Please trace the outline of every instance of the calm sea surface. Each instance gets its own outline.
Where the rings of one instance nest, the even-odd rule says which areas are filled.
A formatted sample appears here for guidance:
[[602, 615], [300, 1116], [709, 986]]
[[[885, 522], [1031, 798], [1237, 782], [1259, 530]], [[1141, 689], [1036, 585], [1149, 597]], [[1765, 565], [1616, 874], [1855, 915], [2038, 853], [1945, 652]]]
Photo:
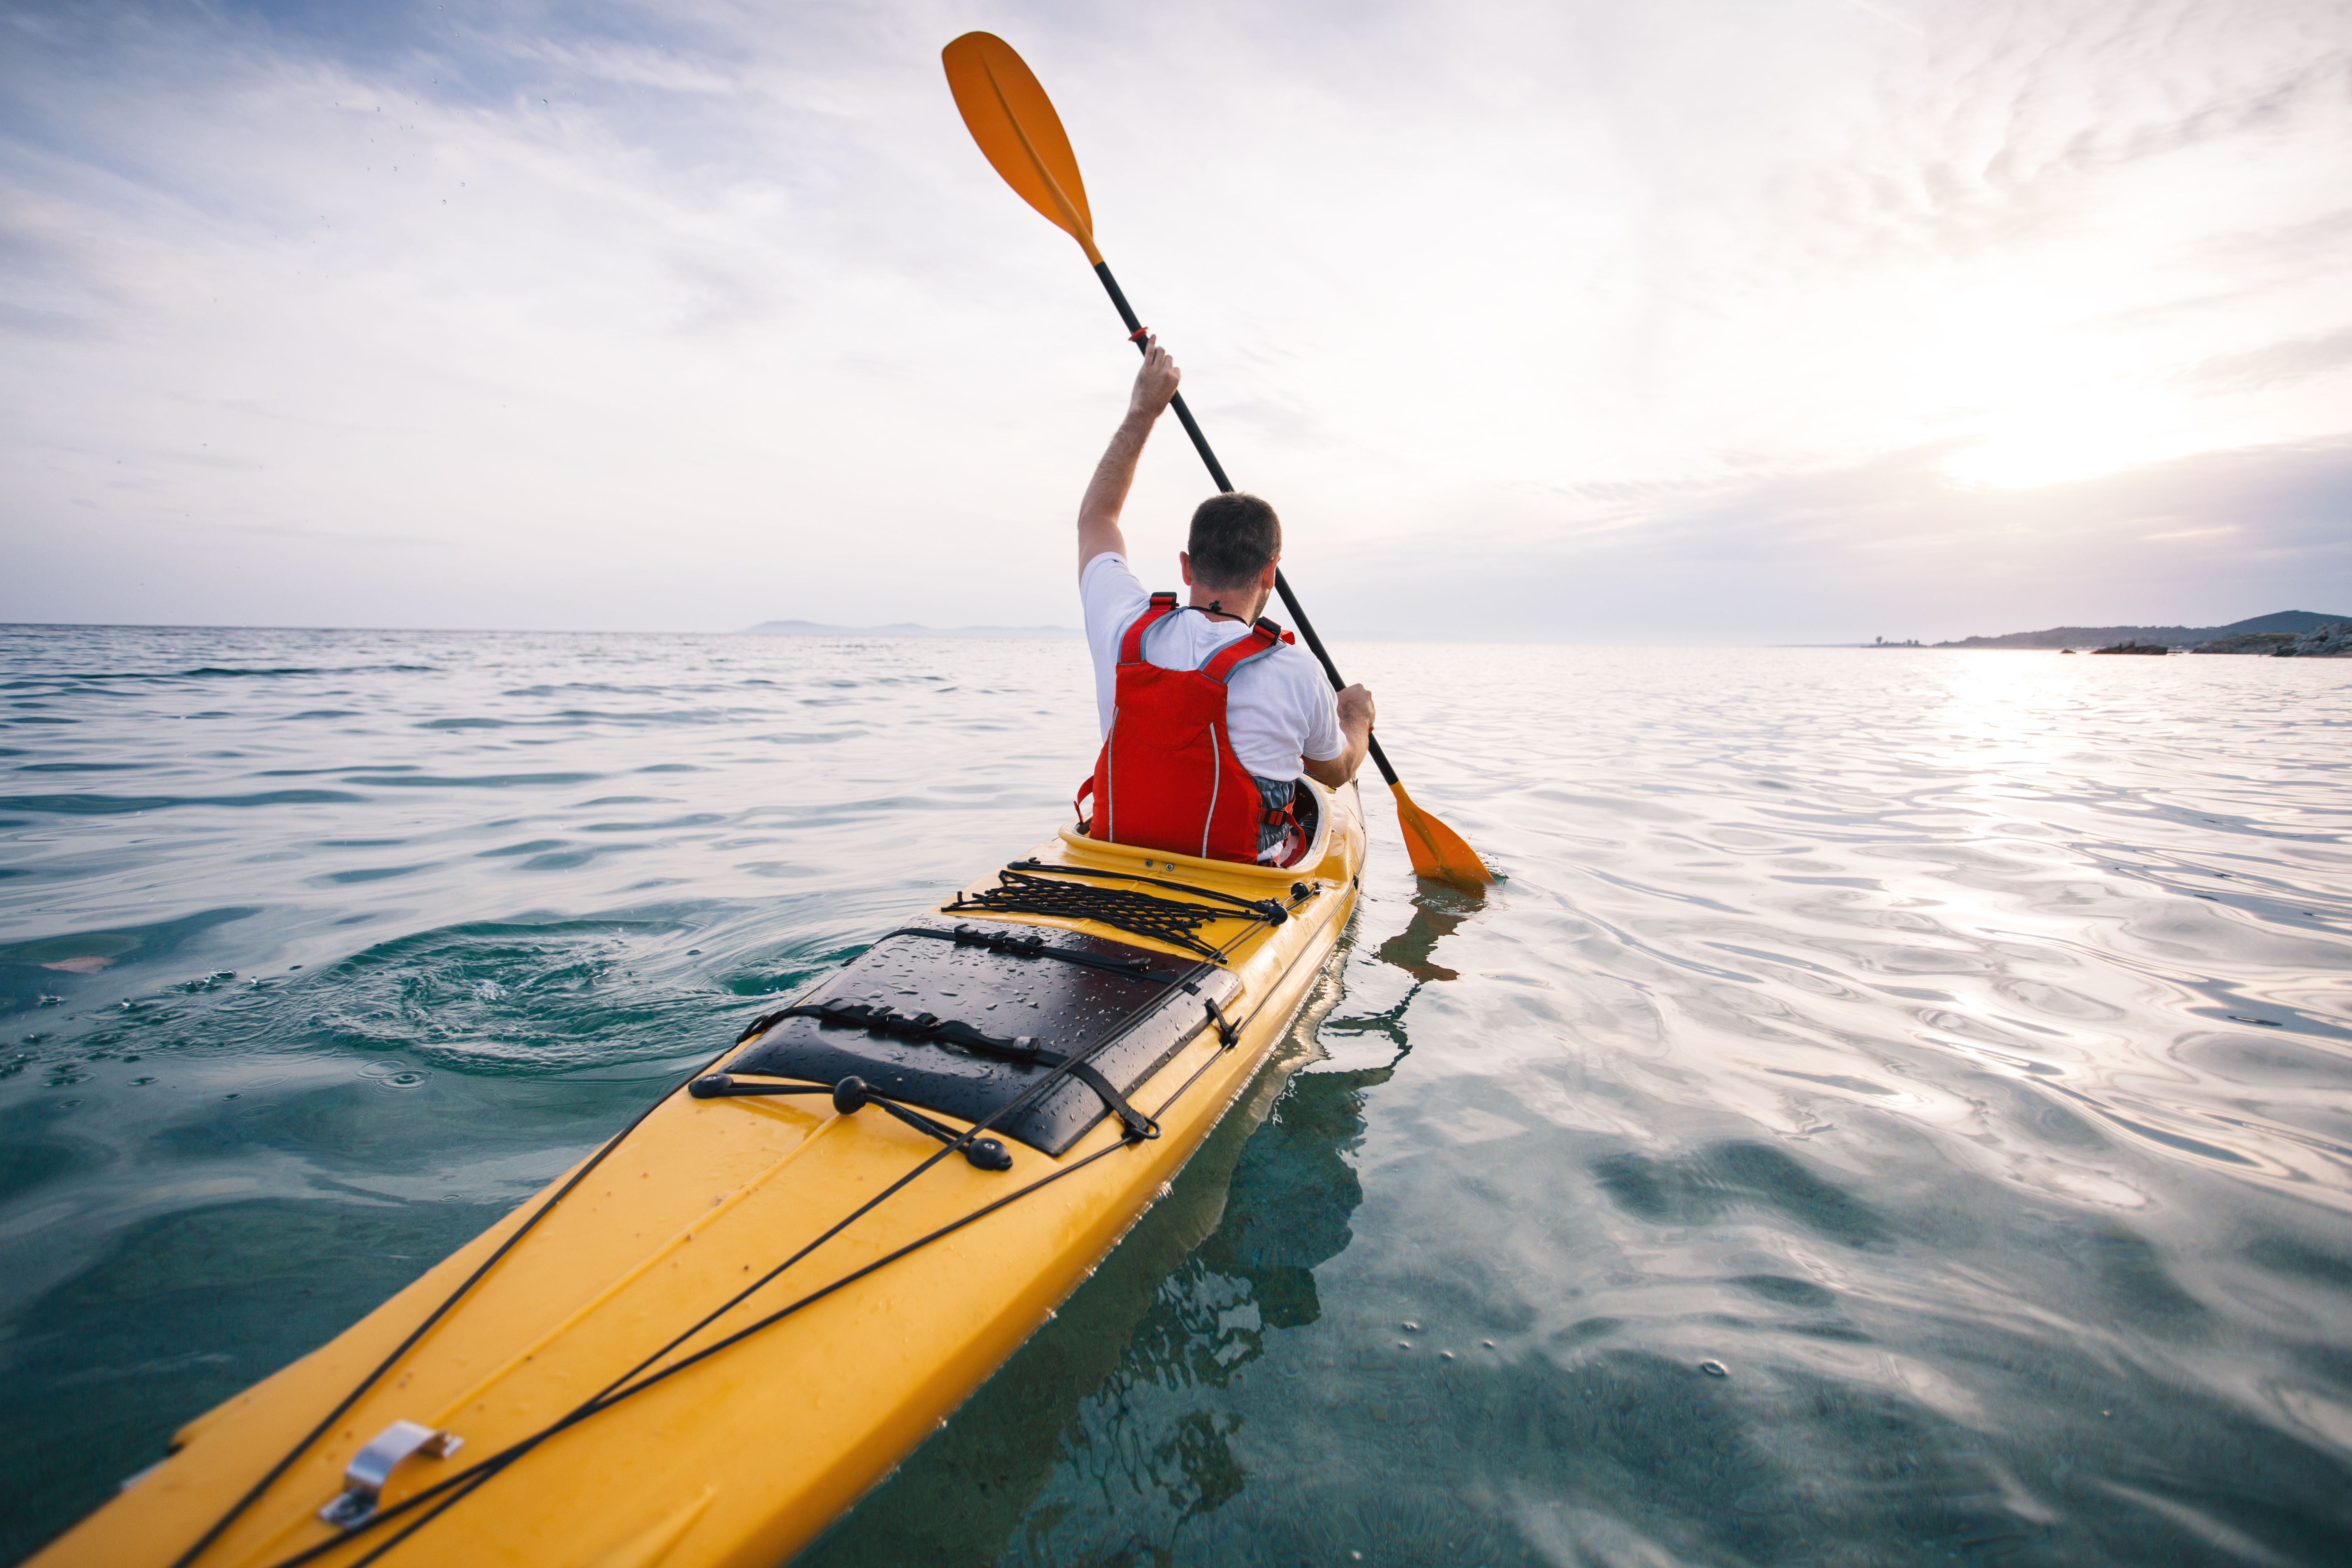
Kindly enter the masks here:
[[[2102, 659], [2039, 654], [1386, 647], [1338, 650], [1381, 700], [1383, 737], [1412, 784], [1509, 878], [1483, 905], [1415, 885], [1381, 796], [1364, 901], [1322, 1014], [1104, 1268], [947, 1428], [803, 1558], [803, 1563], [2343, 1563], [2352, 1536], [2352, 665], [2245, 658]], [[0, 627], [0, 1562], [30, 1552], [160, 1455], [173, 1427], [329, 1337], [571, 1162], [760, 1010], [1057, 823], [1094, 746], [1083, 646], [1066, 643]]]

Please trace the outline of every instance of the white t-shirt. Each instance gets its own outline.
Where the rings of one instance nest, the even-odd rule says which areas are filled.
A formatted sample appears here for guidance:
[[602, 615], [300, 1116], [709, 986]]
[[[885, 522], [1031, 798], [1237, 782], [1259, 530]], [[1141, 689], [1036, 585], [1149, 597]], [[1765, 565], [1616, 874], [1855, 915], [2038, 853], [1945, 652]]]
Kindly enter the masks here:
[[[1345, 742], [1337, 719], [1335, 695], [1318, 662], [1303, 647], [1286, 643], [1234, 673], [1228, 689], [1227, 713], [1229, 739], [1242, 765], [1255, 777], [1281, 782], [1300, 776], [1302, 758], [1323, 762], [1341, 755]], [[1093, 658], [1100, 728], [1107, 735], [1116, 708], [1116, 671], [1124, 633], [1149, 605], [1149, 594], [1120, 554], [1106, 552], [1087, 563], [1080, 582], [1086, 633]], [[1146, 660], [1161, 668], [1193, 669], [1213, 652], [1249, 633], [1247, 623], [1184, 611], [1162, 619], [1142, 640]]]

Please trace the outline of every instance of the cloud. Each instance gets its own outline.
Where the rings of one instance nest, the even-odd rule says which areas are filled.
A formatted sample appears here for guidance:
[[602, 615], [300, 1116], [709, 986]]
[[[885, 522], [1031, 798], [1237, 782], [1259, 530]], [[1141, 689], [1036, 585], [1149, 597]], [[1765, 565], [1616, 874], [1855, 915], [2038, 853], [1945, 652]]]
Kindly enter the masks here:
[[[1784, 476], [1677, 502], [1643, 499], [1573, 530], [1455, 521], [1440, 550], [1402, 542], [1343, 565], [1319, 591], [1344, 609], [1314, 611], [1339, 636], [1375, 638], [1391, 623], [1438, 640], [1732, 644], [1955, 638], [2068, 624], [2216, 624], [2292, 606], [2352, 614], [2352, 439], [2315, 445], [2213, 453], [2065, 485], [2015, 491], [1957, 487], [1943, 470], [1941, 446], [1888, 454], [1863, 465]], [[1475, 600], [1473, 615], [1445, 608]]]
[[2290, 339], [2250, 352], [2218, 357], [2197, 363], [2185, 374], [2197, 384], [2212, 388], [2257, 388], [2334, 374], [2352, 364], [2352, 327], [2327, 334]]
[[[967, 26], [1003, 32], [1042, 73], [1078, 146], [1105, 245], [1138, 307], [1180, 352], [1191, 400], [1234, 478], [1283, 505], [1296, 561], [1412, 634], [1653, 637], [1687, 609], [1700, 632], [1785, 640], [1901, 605], [1913, 628], [2065, 593], [2166, 597], [2188, 584], [2291, 595], [2326, 555], [2275, 517], [2284, 475], [2343, 434], [2347, 108], [2325, 5], [2092, 1], [2080, 5], [1704, 1], [1696, 11], [1509, 1], [1129, 8], [910, 0], [872, 5], [499, 3], [457, 7], [106, 5], [0, 8], [0, 264], [7, 281], [0, 468], [15, 554], [0, 617], [712, 628], [768, 619], [1068, 620], [1067, 521], [1133, 362], [1076, 247], [1002, 190], [971, 147], [939, 78], [937, 47]], [[1138, 548], [1166, 555], [1203, 481], [1172, 429], [1154, 441], [1132, 508]], [[2115, 620], [2227, 620], [2233, 605], [2114, 612]]]
[[84, 209], [22, 189], [0, 188], [0, 264], [13, 286], [0, 321], [0, 331], [78, 342], [117, 337], [143, 303], [141, 280], [163, 269], [169, 258], [154, 246], [91, 222]]

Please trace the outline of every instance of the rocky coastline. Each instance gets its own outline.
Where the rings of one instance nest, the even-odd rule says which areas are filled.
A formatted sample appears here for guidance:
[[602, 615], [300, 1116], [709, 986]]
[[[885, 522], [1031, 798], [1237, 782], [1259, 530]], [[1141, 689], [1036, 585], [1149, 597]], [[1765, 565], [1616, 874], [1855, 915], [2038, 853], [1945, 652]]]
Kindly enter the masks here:
[[2255, 655], [2286, 658], [2352, 658], [2352, 621], [2330, 624], [2301, 634], [2281, 633], [2256, 633], [2204, 642], [2189, 647], [2188, 651], [2198, 654]]
[[[2298, 643], [2314, 632], [2323, 632], [2352, 620], [2352, 616], [2290, 609], [2212, 626], [2053, 626], [2036, 631], [1969, 637], [1931, 645], [1940, 648], [2070, 649], [2077, 652], [2104, 651], [2119, 648], [2182, 650], [2203, 646], [2206, 651], [2271, 654]], [[2334, 657], [2324, 639], [2297, 657]]]

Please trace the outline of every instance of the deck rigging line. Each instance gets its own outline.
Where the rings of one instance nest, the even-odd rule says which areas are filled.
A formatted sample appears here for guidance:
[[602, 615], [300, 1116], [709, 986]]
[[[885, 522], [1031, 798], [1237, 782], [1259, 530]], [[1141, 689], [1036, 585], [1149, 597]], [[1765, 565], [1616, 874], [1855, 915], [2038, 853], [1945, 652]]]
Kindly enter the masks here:
[[[602, 1145], [562, 1187], [543, 1203], [359, 1383], [173, 1563], [173, 1568], [187, 1568], [415, 1346], [500, 1261], [671, 1096], [667, 1091], [644, 1109], [628, 1125]], [[698, 1077], [716, 1067], [736, 1047], [730, 1047], [693, 1075]]]
[[[803, 1247], [544, 1428], [371, 1516], [366, 1521], [273, 1563], [272, 1568], [298, 1568], [437, 1498], [437, 1504], [355, 1561], [352, 1568], [376, 1562], [440, 1514], [545, 1441], [573, 1426], [763, 1330], [884, 1267], [1101, 1159], [1139, 1142], [1130, 1124], [1122, 1139], [1001, 1197], [657, 1371], [647, 1370], [951, 1154], [966, 1154], [999, 1121], [1068, 1079], [1077, 1078], [1086, 1060], [1160, 1002], [1162, 989], [1081, 1052], [1065, 1058], [1028, 1088], [928, 1157]], [[278, 1461], [173, 1563], [173, 1568], [187, 1568], [394, 1367], [596, 1167], [679, 1089], [710, 1073], [743, 1043], [740, 1039], [656, 1100], [601, 1148], [341, 1400], [332, 1411]], [[999, 875], [1004, 886], [982, 895], [1013, 892], [1015, 879], [1079, 893], [1104, 893], [1196, 914], [1177, 937], [1160, 937], [1203, 955], [1203, 964], [1222, 963], [1225, 954], [1189, 934], [1209, 920], [1237, 918], [1224, 910], [1181, 904], [1124, 890], [1075, 887], [1029, 874], [1028, 868], [1048, 868], [1034, 859], [1007, 866]], [[1148, 1119], [1153, 1123], [1192, 1087], [1265, 1006], [1263, 1002], [1237, 1023], [1212, 1005], [1208, 1011], [1221, 1046]], [[1138, 877], [1125, 878], [1219, 900], [1242, 910], [1240, 918], [1273, 925], [1286, 921], [1291, 911], [1274, 900], [1245, 900], [1211, 889]], [[1120, 878], [1120, 873], [1059, 866], [1049, 868], [1073, 875]], [[1302, 881], [1291, 888], [1293, 906], [1322, 890]], [[1013, 912], [960, 898], [950, 908], [985, 908], [990, 914]], [[1135, 931], [1097, 911], [1078, 916]], [[1176, 980], [1204, 973], [1199, 966]]]
[[[1181, 976], [1153, 971], [1140, 960], [1120, 959], [1046, 944], [1039, 932], [1018, 937], [961, 924], [947, 931], [932, 927], [900, 927], [885, 937], [909, 936], [952, 942], [958, 947], [978, 947], [1010, 956], [1054, 960], [1167, 985], [1179, 983]], [[747, 1040], [754, 1029], [742, 1037]]]
[[[952, 1152], [940, 1150], [820, 1237], [547, 1426], [377, 1512], [354, 1529], [277, 1561], [270, 1568], [298, 1568], [430, 1501], [434, 1506], [355, 1561], [351, 1568], [366, 1568], [530, 1452], [567, 1429], [795, 1314], [881, 1268], [1106, 1157], [1134, 1144], [1123, 1139], [1003, 1195], [807, 1294], [667, 1366], [641, 1376], [692, 1337]], [[1263, 1002], [1237, 1022], [1215, 1015], [1222, 1048], [1202, 1064], [1150, 1113], [1155, 1121], [1190, 1091], [1266, 1004]]]
[[[754, 1020], [737, 1042], [742, 1044], [786, 1017], [814, 1018], [823, 1028], [859, 1028], [876, 1036], [951, 1047], [973, 1055], [1034, 1067], [1064, 1068], [1087, 1085], [1121, 1121], [1130, 1140], [1157, 1139], [1160, 1134], [1157, 1123], [1137, 1112], [1118, 1089], [1086, 1059], [1110, 1042], [1107, 1037], [1074, 1057], [1047, 1049], [1034, 1037], [1000, 1037], [988, 1035], [960, 1020], [940, 1018], [929, 1013], [906, 1015], [888, 1005], [823, 1002], [782, 1008]], [[835, 1108], [846, 1113], [873, 1102], [898, 1119], [951, 1144], [959, 1142], [956, 1131], [910, 1108], [872, 1093], [856, 1079], [845, 1079], [833, 1089]], [[818, 1092], [814, 1087], [737, 1083], [727, 1074], [697, 1079], [688, 1091], [698, 1098]], [[1013, 1161], [999, 1140], [982, 1137], [964, 1145], [968, 1160], [983, 1170], [1009, 1170]], [[1153, 1007], [1183, 981], [1181, 976], [1153, 976], [1165, 981], [1157, 993], [1129, 1014], [1129, 1020]], [[1202, 998], [1212, 1023], [1222, 1019], [1215, 1001]], [[777, 1069], [754, 1067], [747, 1070], [758, 1075]], [[847, 1099], [843, 1085], [857, 1086]]]
[[[1215, 963], [1223, 954], [1193, 933], [1213, 921], [1236, 919], [1278, 926], [1290, 917], [1287, 909], [1273, 900], [1249, 900], [1210, 889], [1130, 874], [1029, 860], [1012, 863], [998, 872], [1000, 885], [968, 897], [961, 894], [942, 908], [949, 911], [971, 910], [993, 915], [1035, 915], [1092, 921], [1170, 943]], [[1107, 888], [1059, 879], [1065, 876], [1109, 878], [1173, 889], [1220, 902], [1216, 904], [1185, 903], [1124, 888]]]

